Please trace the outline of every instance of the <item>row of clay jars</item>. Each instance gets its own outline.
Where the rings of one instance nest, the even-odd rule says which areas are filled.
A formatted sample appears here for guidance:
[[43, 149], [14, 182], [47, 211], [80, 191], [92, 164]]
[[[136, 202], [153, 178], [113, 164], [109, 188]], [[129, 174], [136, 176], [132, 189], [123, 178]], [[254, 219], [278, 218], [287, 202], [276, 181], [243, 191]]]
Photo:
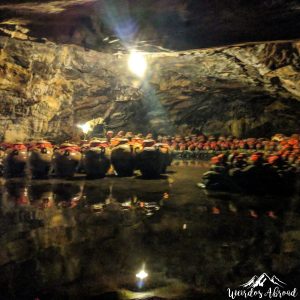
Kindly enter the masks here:
[[171, 153], [167, 146], [163, 144], [157, 144], [153, 141], [146, 141], [142, 144], [129, 144], [128, 140], [124, 140], [112, 148], [103, 146], [101, 141], [95, 143], [89, 148], [83, 151], [77, 145], [66, 143], [62, 144], [59, 148], [54, 151], [50, 143], [47, 142], [39, 143], [33, 147], [28, 151], [25, 145], [21, 143], [15, 144], [7, 150], [3, 157], [4, 175], [8, 177], [17, 177], [24, 176], [27, 170], [26, 165], [34, 178], [42, 178], [47, 177], [52, 170], [59, 177], [73, 177], [80, 168], [84, 170], [88, 177], [104, 177], [112, 164], [117, 175], [122, 176], [131, 176], [135, 169], [139, 169], [144, 176], [149, 177], [155, 177], [162, 173], [164, 173], [167, 167], [171, 162]]

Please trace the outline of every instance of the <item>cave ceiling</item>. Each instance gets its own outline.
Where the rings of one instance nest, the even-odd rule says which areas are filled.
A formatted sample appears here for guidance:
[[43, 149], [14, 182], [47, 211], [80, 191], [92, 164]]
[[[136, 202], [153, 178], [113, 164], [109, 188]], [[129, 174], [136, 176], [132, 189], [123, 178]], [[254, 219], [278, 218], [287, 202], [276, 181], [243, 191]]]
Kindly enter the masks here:
[[[209, 0], [106, 0], [32, 1], [2, 0], [0, 6], [0, 139], [9, 140], [45, 137], [67, 139], [77, 134], [76, 124], [103, 117], [110, 128], [116, 130], [122, 129], [145, 132], [149, 130], [165, 134], [198, 132], [222, 134], [232, 134], [238, 136], [269, 136], [279, 131], [289, 134], [300, 130], [300, 1], [264, 0]], [[132, 47], [144, 51], [148, 61], [148, 71], [143, 81], [135, 78], [127, 68], [128, 52]]]
[[0, 6], [1, 23], [0, 28], [0, 34], [13, 34], [22, 38], [27, 35], [38, 40], [46, 38], [55, 42], [76, 44], [89, 48], [104, 51], [118, 51], [133, 45], [152, 51], [164, 49], [183, 50], [250, 42], [298, 39], [300, 32], [300, 2], [296, 0], [253, 0], [249, 1], [241, 0], [112, 0], [58, 0], [54, 1], [36, 0], [3, 0]]

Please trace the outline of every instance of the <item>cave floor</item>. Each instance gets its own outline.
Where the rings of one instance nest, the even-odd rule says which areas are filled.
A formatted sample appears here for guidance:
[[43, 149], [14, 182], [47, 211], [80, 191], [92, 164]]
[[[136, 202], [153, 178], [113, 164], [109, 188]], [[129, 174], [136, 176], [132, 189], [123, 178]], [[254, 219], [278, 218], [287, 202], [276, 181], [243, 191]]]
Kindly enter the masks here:
[[[145, 180], [139, 177], [125, 178], [108, 177], [97, 180], [87, 180], [80, 174], [72, 180], [61, 180], [57, 179], [43, 180], [13, 179], [0, 181], [0, 299], [182, 299], [229, 299], [227, 288], [237, 288], [254, 276], [265, 272], [270, 275], [274, 274], [294, 288], [300, 281], [300, 206], [296, 197], [282, 198], [266, 196], [250, 196], [222, 193], [208, 194], [195, 186], [208, 167], [208, 162], [176, 161], [170, 168], [168, 174], [156, 180]], [[135, 275], [143, 268], [150, 275], [142, 282], [138, 282]]]

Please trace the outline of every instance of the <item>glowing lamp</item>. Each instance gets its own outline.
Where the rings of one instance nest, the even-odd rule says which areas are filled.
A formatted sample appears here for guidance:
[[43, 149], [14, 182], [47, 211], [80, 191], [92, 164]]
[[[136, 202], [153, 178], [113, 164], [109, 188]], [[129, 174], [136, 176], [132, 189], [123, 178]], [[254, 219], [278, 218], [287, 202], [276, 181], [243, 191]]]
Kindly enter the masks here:
[[84, 134], [87, 134], [91, 129], [90, 125], [87, 123], [83, 124], [80, 124], [76, 126], [81, 129]]
[[137, 76], [141, 78], [143, 77], [145, 73], [147, 68], [147, 64], [146, 60], [144, 56], [141, 52], [133, 51], [129, 54], [128, 65], [130, 71]]

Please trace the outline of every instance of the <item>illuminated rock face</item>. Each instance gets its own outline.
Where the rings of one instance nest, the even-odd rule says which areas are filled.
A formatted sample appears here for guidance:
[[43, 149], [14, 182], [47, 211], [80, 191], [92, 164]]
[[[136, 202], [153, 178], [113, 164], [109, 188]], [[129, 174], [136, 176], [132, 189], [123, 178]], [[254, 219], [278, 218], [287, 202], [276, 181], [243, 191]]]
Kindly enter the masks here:
[[148, 54], [149, 72], [142, 82], [128, 71], [127, 62], [128, 56], [124, 54], [112, 54], [83, 49], [79, 46], [23, 41], [1, 37], [0, 42], [0, 134], [7, 140], [22, 139], [43, 136], [63, 139], [78, 135], [76, 124], [100, 117], [104, 118], [110, 128], [117, 130], [123, 128], [136, 131], [152, 131], [164, 133], [200, 131], [207, 133], [232, 134], [237, 136], [268, 135], [278, 131], [290, 133], [300, 129], [300, 54], [300, 46], [299, 42], [267, 43], [181, 52]]

